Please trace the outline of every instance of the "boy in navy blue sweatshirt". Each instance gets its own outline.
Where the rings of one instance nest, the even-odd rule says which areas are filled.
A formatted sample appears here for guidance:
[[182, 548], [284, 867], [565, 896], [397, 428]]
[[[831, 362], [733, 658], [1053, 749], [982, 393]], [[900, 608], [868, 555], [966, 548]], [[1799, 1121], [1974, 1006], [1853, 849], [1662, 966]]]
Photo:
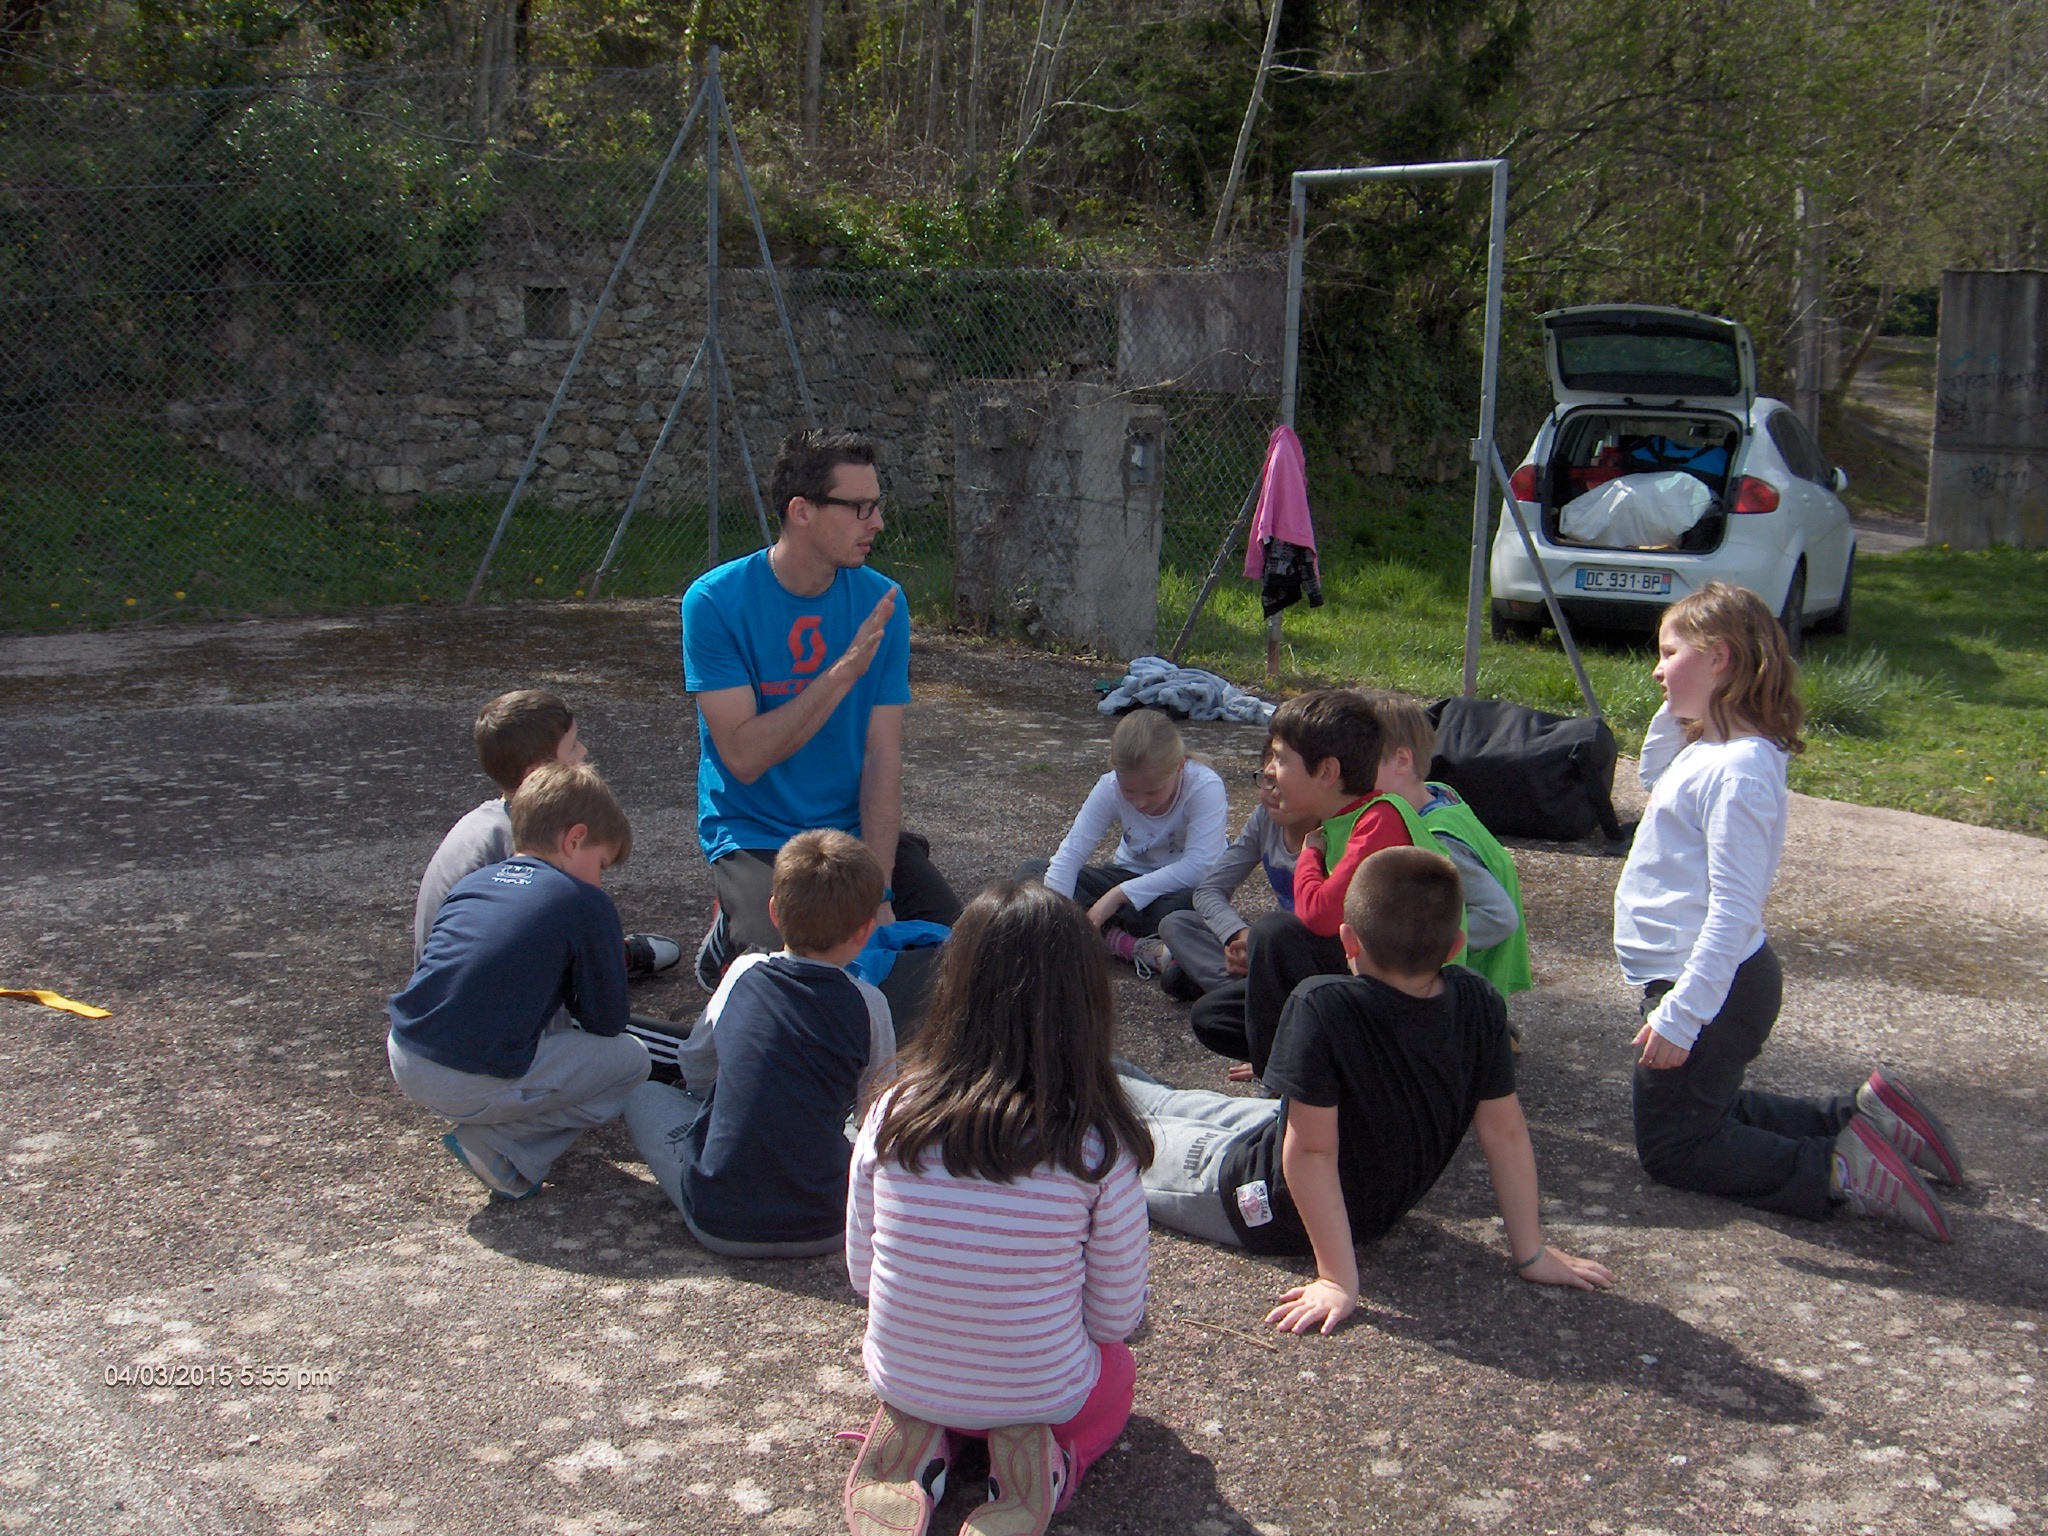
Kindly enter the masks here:
[[[623, 862], [631, 850], [630, 824], [595, 769], [583, 764], [549, 763], [530, 771], [509, 801], [515, 855], [460, 879], [438, 908], [412, 980], [390, 1000], [388, 1055], [395, 1082], [409, 1098], [455, 1123], [442, 1143], [496, 1196], [517, 1200], [531, 1193], [582, 1131], [617, 1117], [630, 1090], [649, 1076], [649, 1057], [641, 1042], [629, 1034], [624, 939], [617, 912], [599, 885], [604, 869]], [[581, 1028], [557, 1018], [563, 1009]]]
[[785, 943], [780, 953], [744, 955], [733, 963], [693, 1033], [695, 1088], [712, 1066], [716, 1074], [702, 1093], [653, 1082], [632, 1091], [625, 1108], [626, 1124], [651, 1171], [701, 1246], [735, 1257], [794, 1257], [836, 1252], [842, 1247], [851, 1149], [847, 1126], [866, 1076], [895, 1055], [890, 1007], [879, 990], [845, 970], [873, 932], [885, 892], [882, 867], [863, 843], [842, 831], [823, 829], [799, 833], [775, 857], [768, 911]]

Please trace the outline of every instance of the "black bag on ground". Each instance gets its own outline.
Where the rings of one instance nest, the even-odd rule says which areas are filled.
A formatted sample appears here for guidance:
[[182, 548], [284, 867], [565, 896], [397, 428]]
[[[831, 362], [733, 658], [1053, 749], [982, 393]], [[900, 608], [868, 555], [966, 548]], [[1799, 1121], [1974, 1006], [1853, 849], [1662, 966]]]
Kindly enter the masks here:
[[1618, 747], [1607, 725], [1598, 718], [1553, 715], [1509, 702], [1454, 697], [1436, 702], [1428, 711], [1438, 730], [1429, 777], [1450, 784], [1468, 802], [1485, 826], [1496, 834], [1567, 842], [1584, 838], [1597, 827], [1615, 852], [1625, 840], [1611, 798]]

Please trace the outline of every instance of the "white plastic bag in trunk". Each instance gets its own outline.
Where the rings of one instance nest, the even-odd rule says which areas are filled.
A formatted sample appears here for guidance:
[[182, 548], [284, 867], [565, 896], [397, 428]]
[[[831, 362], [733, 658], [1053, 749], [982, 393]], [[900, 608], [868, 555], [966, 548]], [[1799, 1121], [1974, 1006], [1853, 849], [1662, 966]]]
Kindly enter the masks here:
[[1713, 502], [1713, 493], [1701, 480], [1686, 472], [1627, 474], [1606, 482], [1565, 504], [1558, 513], [1561, 536], [1570, 541], [1594, 545], [1652, 548], [1673, 544], [1702, 519]]

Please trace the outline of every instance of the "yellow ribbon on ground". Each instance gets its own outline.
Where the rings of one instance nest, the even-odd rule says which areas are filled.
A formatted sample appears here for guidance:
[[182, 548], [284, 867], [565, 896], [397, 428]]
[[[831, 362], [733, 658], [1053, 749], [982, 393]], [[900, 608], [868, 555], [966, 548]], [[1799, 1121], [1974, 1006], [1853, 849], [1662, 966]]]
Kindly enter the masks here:
[[0, 997], [13, 997], [35, 1002], [51, 1008], [68, 1012], [87, 1018], [103, 1018], [111, 1016], [111, 1011], [71, 999], [55, 992], [41, 989], [11, 988], [0, 988]]

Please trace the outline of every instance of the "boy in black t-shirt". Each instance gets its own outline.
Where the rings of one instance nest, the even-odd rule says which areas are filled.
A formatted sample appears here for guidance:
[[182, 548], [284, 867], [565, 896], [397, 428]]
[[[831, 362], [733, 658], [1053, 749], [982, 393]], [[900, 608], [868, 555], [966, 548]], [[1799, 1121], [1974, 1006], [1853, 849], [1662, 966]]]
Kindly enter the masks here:
[[1153, 1135], [1157, 1155], [1144, 1176], [1151, 1218], [1162, 1225], [1258, 1253], [1314, 1253], [1317, 1277], [1285, 1292], [1266, 1320], [1291, 1332], [1332, 1331], [1358, 1304], [1356, 1244], [1376, 1240], [1429, 1191], [1471, 1126], [1486, 1157], [1519, 1276], [1540, 1283], [1604, 1289], [1613, 1279], [1607, 1268], [1542, 1243], [1534, 1155], [1517, 1097], [1503, 1001], [1483, 977], [1445, 962], [1461, 948], [1462, 887], [1455, 867], [1442, 855], [1409, 846], [1375, 852], [1361, 864], [1346, 895], [1340, 935], [1352, 976], [1313, 978], [1294, 990], [1282, 1015], [1263, 1081], [1281, 1096], [1277, 1102], [1167, 1086], [1126, 1074], [1124, 1085]]

